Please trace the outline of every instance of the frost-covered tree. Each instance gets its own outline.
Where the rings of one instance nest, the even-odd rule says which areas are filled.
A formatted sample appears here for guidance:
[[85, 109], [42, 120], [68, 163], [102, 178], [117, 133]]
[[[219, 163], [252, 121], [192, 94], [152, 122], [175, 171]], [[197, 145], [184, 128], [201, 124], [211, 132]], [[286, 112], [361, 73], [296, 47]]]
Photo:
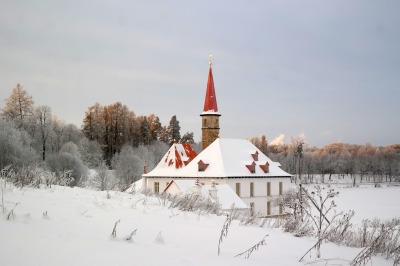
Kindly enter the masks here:
[[33, 112], [33, 105], [34, 103], [31, 96], [24, 90], [20, 84], [17, 84], [15, 88], [13, 89], [11, 94], [5, 101], [5, 106], [2, 111], [3, 116], [12, 120], [15, 120], [19, 128], [27, 122], [28, 118], [32, 116]]
[[74, 156], [74, 157], [81, 158], [81, 154], [78, 147], [75, 143], [71, 142], [68, 142], [64, 144], [60, 150], [60, 153], [68, 153]]
[[115, 167], [116, 172], [116, 176], [118, 180], [120, 189], [122, 189], [129, 185], [133, 182], [139, 179], [142, 173], [144, 163], [135, 153], [132, 147], [128, 145], [124, 145], [119, 153], [114, 156], [113, 160]]
[[52, 140], [52, 153], [58, 153], [60, 150], [63, 144], [63, 137], [66, 125], [65, 122], [56, 117], [53, 117], [52, 126], [53, 131]]
[[102, 162], [96, 169], [96, 177], [99, 183], [99, 188], [101, 191], [108, 190], [109, 188], [110, 176], [109, 169], [106, 163], [104, 162]]
[[40, 106], [35, 109], [36, 134], [37, 140], [39, 145], [38, 148], [41, 149], [42, 156], [42, 160], [45, 161], [46, 157], [46, 148], [48, 143], [47, 142], [49, 138], [50, 134], [52, 134], [52, 129], [51, 125], [52, 121], [51, 108], [47, 106]]
[[6, 166], [11, 165], [15, 168], [19, 168], [24, 165], [28, 165], [34, 163], [38, 158], [36, 151], [32, 147], [32, 142], [31, 138], [26, 131], [20, 128], [18, 129], [14, 122], [10, 120], [6, 120], [0, 117], [0, 169], [2, 169]]
[[97, 141], [91, 140], [93, 141], [89, 141], [87, 138], [83, 138], [80, 143], [79, 148], [80, 154], [81, 152], [81, 157], [84, 163], [90, 168], [95, 168], [100, 166], [102, 162], [103, 153], [100, 145]]

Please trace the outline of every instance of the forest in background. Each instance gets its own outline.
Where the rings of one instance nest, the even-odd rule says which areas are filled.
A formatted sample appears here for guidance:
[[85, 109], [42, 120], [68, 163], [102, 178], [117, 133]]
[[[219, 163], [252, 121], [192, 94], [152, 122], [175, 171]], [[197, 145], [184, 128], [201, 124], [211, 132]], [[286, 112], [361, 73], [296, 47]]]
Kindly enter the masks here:
[[[18, 83], [6, 100], [0, 116], [0, 170], [11, 165], [24, 183], [30, 168], [39, 169], [58, 180], [68, 174], [73, 181], [69, 184], [84, 186], [88, 176], [88, 169], [97, 169], [99, 178], [98, 189], [122, 189], [141, 177], [145, 163], [149, 171], [155, 167], [173, 142], [190, 143], [196, 151], [200, 152], [200, 145], [194, 142], [193, 132], [187, 132], [181, 136], [179, 122], [176, 116], [172, 116], [168, 124], [163, 125], [157, 115], [139, 116], [120, 102], [104, 105], [96, 102], [85, 111], [81, 129], [54, 116], [49, 106], [35, 106], [32, 97]], [[259, 138], [253, 138], [249, 140], [274, 161], [280, 162], [284, 170], [294, 175], [294, 182], [313, 182], [313, 174], [321, 174], [329, 179], [333, 174], [353, 176], [357, 174], [377, 182], [398, 180], [400, 175], [400, 144], [394, 144], [387, 147], [375, 147], [370, 144], [360, 145], [337, 143], [330, 144], [320, 148], [310, 146], [298, 138], [292, 138], [290, 144], [269, 145], [264, 135]], [[104, 181], [106, 169], [115, 169], [116, 183], [106, 185]]]
[[340, 176], [349, 175], [353, 178], [355, 183], [356, 174], [361, 177], [360, 181], [377, 182], [385, 182], [400, 181], [400, 144], [395, 144], [384, 147], [374, 146], [369, 143], [361, 145], [342, 143], [332, 143], [320, 148], [315, 147], [305, 143], [301, 138], [291, 138], [290, 144], [269, 145], [264, 135], [259, 138], [255, 136], [249, 140], [272, 160], [281, 163], [283, 169], [289, 173], [294, 174], [294, 182], [312, 183], [315, 174], [321, 174], [323, 183], [325, 176], [330, 180], [332, 175], [336, 174]]

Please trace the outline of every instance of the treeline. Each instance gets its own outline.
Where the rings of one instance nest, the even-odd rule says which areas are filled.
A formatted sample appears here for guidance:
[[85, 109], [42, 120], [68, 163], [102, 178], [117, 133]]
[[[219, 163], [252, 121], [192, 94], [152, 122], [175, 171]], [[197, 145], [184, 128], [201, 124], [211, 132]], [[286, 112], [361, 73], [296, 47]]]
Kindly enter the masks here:
[[361, 181], [365, 180], [376, 182], [391, 182], [395, 180], [400, 181], [400, 144], [396, 144], [385, 147], [381, 147], [373, 146], [369, 143], [364, 145], [360, 145], [341, 143], [333, 143], [320, 148], [310, 146], [306, 144], [300, 138], [292, 138], [290, 144], [272, 145], [268, 145], [264, 135], [259, 138], [253, 138], [249, 140], [254, 144], [272, 160], [280, 162], [284, 170], [291, 174], [295, 175], [296, 182], [300, 177], [303, 182], [312, 182], [315, 174], [321, 174], [323, 181], [325, 176], [330, 179], [334, 173], [341, 176], [349, 175], [353, 178], [356, 174], [361, 176]]
[[[69, 184], [84, 186], [90, 181], [91, 175], [88, 169], [115, 169], [115, 180], [102, 181], [98, 188], [107, 189], [121, 189], [139, 178], [143, 172], [143, 166], [147, 163], [147, 169], [151, 170], [157, 164], [173, 141], [193, 142], [193, 133], [187, 133], [181, 138], [179, 122], [174, 115], [168, 126], [163, 126], [156, 115], [143, 116], [137, 116], [124, 105], [117, 103], [102, 107], [97, 103], [85, 113], [82, 129], [77, 128], [74, 124], [68, 124], [53, 115], [50, 107], [45, 105], [35, 106], [33, 98], [18, 83], [8, 98], [4, 100], [5, 104], [0, 113], [0, 170], [8, 168], [11, 164], [13, 170], [22, 177], [17, 180], [22, 180], [21, 184], [26, 184], [30, 179], [25, 180], [25, 173], [40, 169], [46, 176], [49, 171], [55, 175], [64, 176], [67, 170], [73, 181]], [[99, 180], [93, 180], [95, 184]]]
[[159, 141], [172, 146], [173, 141], [182, 142], [194, 143], [193, 132], [187, 132], [181, 138], [179, 122], [174, 114], [171, 119], [168, 125], [162, 125], [158, 116], [151, 114], [148, 116], [136, 116], [134, 112], [130, 110], [127, 106], [119, 102], [104, 106], [97, 103], [87, 109], [84, 116], [82, 130], [84, 134], [89, 140], [98, 142], [101, 145], [104, 152], [104, 156], [109, 165], [113, 156], [120, 151], [123, 145], [127, 144], [133, 147], [137, 147], [140, 145], [150, 145], [155, 141]]

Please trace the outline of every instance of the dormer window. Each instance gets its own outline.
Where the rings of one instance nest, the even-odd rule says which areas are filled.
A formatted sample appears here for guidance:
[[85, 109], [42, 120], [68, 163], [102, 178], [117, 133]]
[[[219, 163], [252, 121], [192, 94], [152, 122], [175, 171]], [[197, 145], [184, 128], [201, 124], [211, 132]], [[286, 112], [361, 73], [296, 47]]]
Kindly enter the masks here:
[[257, 150], [254, 154], [251, 154], [253, 158], [254, 161], [258, 161], [258, 156], [259, 154]]
[[269, 173], [269, 164], [267, 161], [264, 165], [260, 165], [260, 167], [263, 171], [265, 173]]
[[255, 173], [255, 168], [256, 164], [253, 160], [253, 163], [249, 165], [246, 165], [246, 166], [249, 170], [251, 173]]
[[207, 168], [209, 164], [205, 164], [201, 159], [198, 163], [198, 171], [200, 172], [204, 172]]

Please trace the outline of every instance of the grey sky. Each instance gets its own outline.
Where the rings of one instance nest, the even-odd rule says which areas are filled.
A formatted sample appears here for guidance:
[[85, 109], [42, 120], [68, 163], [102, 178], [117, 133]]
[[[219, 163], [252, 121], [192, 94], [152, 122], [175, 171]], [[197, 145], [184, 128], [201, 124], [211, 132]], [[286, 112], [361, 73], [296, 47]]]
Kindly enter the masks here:
[[56, 116], [80, 127], [85, 110], [97, 101], [104, 106], [119, 100], [138, 115], [157, 114], [165, 125], [175, 113], [180, 122], [181, 132], [194, 131], [196, 140], [200, 139], [200, 115], [203, 107], [208, 70], [208, 52], [213, 52], [213, 72], [219, 109], [221, 114], [221, 137], [244, 138], [266, 134], [269, 141], [284, 133], [286, 142], [292, 137], [304, 135], [309, 144], [320, 146], [337, 141], [360, 144], [370, 142], [375, 145], [386, 145], [400, 142], [400, 1], [345, 0], [325, 1], [125, 1], [42, 1], [2, 1], [0, 6], [0, 109], [16, 83], [20, 83], [34, 99], [36, 105], [49, 105]]

